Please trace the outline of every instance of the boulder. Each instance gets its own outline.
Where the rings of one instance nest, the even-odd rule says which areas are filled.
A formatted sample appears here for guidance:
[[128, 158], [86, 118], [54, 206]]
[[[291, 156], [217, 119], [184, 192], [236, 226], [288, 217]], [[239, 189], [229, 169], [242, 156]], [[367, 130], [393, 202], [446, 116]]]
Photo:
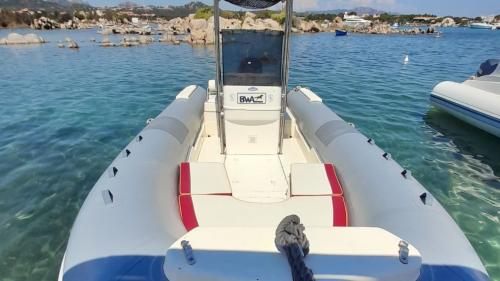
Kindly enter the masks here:
[[319, 32], [322, 30], [319, 24], [315, 21], [310, 21], [302, 20], [299, 22], [298, 29], [304, 32]]
[[256, 18], [256, 14], [251, 12], [246, 12], [245, 14], [245, 18], [249, 18], [254, 19]]
[[153, 38], [148, 36], [140, 36], [139, 39], [139, 43], [143, 45], [149, 44], [153, 42]]
[[262, 21], [266, 29], [273, 30], [282, 30], [281, 24], [276, 21], [272, 19], [264, 19]]
[[255, 20], [253, 18], [249, 17], [245, 17], [245, 19], [243, 21], [242, 25], [242, 29], [255, 29]]
[[112, 43], [108, 37], [104, 37], [102, 41], [101, 40], [101, 45], [99, 46], [104, 47], [112, 47], [117, 46], [113, 43]]
[[192, 30], [191, 32], [190, 38], [189, 40], [191, 44], [198, 45], [205, 44], [206, 32], [205, 30]]
[[41, 37], [35, 34], [29, 34], [23, 35], [25, 36], [15, 33], [10, 33], [7, 37], [0, 40], [1, 43], [6, 45], [23, 44], [40, 44], [45, 43], [45, 40]]
[[79, 45], [72, 39], [68, 37], [66, 38], [65, 39], [65, 40], [68, 44], [68, 48], [75, 49], [79, 49]]
[[[241, 21], [236, 19], [226, 19], [221, 17], [220, 20], [220, 25], [221, 29], [241, 29], [242, 25]], [[213, 18], [212, 16], [209, 20], [209, 23], [211, 20], [212, 26], [212, 30], [213, 28]]]
[[448, 17], [442, 20], [441, 24], [443, 27], [448, 27], [455, 26], [456, 24], [454, 20], [453, 19], [453, 18]]
[[208, 24], [207, 20], [203, 19], [192, 19], [189, 23], [189, 27], [190, 31], [197, 30], [204, 30], [206, 29]]
[[159, 40], [159, 42], [166, 43], [171, 43], [175, 41], [175, 36], [171, 33], [167, 33], [163, 35]]

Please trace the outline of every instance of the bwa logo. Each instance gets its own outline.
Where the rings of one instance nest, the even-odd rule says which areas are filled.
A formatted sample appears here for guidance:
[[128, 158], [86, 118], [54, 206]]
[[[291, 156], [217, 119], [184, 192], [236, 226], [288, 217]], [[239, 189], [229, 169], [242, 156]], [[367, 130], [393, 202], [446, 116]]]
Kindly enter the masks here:
[[253, 94], [247, 93], [243, 93], [245, 94], [238, 94], [237, 99], [238, 97], [238, 104], [266, 104], [267, 100], [266, 99], [266, 94], [260, 93], [251, 93]]

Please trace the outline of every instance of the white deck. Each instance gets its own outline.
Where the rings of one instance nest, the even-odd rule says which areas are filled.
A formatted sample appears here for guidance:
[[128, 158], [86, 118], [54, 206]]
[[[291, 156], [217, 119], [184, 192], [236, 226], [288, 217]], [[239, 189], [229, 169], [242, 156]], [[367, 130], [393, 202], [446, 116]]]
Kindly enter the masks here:
[[[294, 137], [284, 139], [282, 154], [269, 155], [225, 155], [220, 153], [220, 139], [216, 136], [211, 135], [204, 133], [196, 145], [199, 153], [191, 155], [191, 162], [223, 163], [226, 169], [231, 187], [233, 196], [238, 199], [243, 201], [252, 202], [271, 203], [284, 201], [290, 198], [290, 172], [292, 164], [301, 163], [316, 163], [317, 158], [312, 151], [307, 151], [307, 146], [298, 134]], [[306, 157], [307, 152], [310, 156]]]

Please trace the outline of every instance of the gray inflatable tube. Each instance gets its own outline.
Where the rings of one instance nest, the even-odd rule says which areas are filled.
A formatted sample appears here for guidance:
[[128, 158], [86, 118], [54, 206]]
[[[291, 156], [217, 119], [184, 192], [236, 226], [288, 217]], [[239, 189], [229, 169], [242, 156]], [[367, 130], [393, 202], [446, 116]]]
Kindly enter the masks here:
[[61, 269], [59, 279], [67, 281], [80, 280], [90, 281], [99, 280], [165, 280], [162, 268], [164, 257], [168, 247], [186, 232], [178, 214], [177, 193], [177, 183], [178, 165], [187, 159], [190, 149], [195, 141], [203, 122], [203, 108], [206, 97], [206, 89], [192, 86], [185, 89], [181, 95], [174, 101], [137, 136], [112, 163], [95, 185], [85, 201], [73, 226]]
[[324, 162], [329, 162], [335, 165], [343, 185], [349, 212], [351, 225], [383, 228], [408, 241], [420, 251], [423, 261], [423, 266], [419, 280], [489, 280], [486, 270], [464, 234], [440, 204], [409, 172], [403, 173], [404, 169], [400, 166], [370, 140], [344, 121], [319, 100], [311, 101], [309, 97], [303, 93], [301, 88], [297, 88], [288, 94], [288, 106], [309, 145], [314, 148]]

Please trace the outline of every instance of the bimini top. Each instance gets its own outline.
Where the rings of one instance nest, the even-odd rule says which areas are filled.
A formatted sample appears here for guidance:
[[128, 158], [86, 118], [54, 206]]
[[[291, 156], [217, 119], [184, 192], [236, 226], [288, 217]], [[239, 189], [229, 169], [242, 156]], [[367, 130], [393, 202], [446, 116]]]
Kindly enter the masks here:
[[245, 8], [254, 9], [262, 9], [271, 7], [280, 2], [282, 1], [280, 0], [226, 0], [226, 1], [238, 6]]

